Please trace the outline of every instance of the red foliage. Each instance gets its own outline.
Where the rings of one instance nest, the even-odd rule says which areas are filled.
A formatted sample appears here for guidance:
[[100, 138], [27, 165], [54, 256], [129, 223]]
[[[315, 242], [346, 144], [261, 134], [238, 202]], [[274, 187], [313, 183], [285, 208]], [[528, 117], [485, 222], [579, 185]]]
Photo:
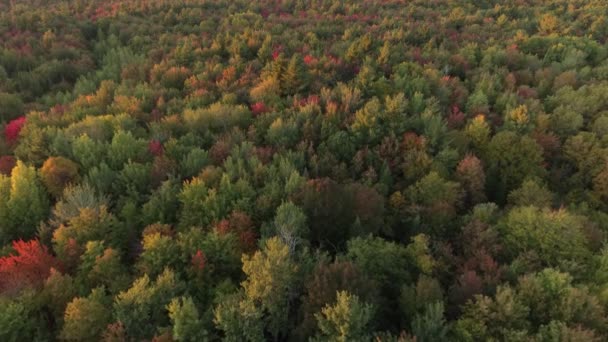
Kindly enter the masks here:
[[250, 109], [254, 116], [254, 117], [264, 113], [268, 112], [269, 110], [263, 102], [256, 102], [250, 106]]
[[160, 156], [163, 154], [164, 150], [164, 149], [161, 142], [159, 140], [155, 139], [154, 139], [150, 141], [148, 147], [149, 152], [155, 156]]
[[12, 170], [16, 164], [16, 159], [12, 156], [7, 155], [5, 156], [1, 156], [0, 159], [0, 174], [4, 174], [5, 175], [10, 176]]
[[314, 57], [310, 55], [306, 55], [303, 59], [304, 63], [307, 65], [315, 64], [317, 61], [318, 60]]
[[238, 238], [240, 248], [242, 252], [246, 253], [254, 251], [256, 247], [256, 241], [257, 237], [252, 219], [245, 213], [238, 211], [233, 211], [228, 218], [221, 221], [216, 224], [215, 228], [218, 233], [223, 234], [234, 233]]
[[6, 126], [4, 132], [5, 138], [8, 144], [14, 144], [18, 139], [21, 131], [26, 122], [26, 118], [23, 116], [15, 119], [9, 122]]
[[447, 122], [449, 127], [454, 129], [459, 128], [464, 124], [465, 118], [465, 114], [461, 111], [457, 105], [454, 105], [448, 117]]
[[50, 274], [51, 268], [60, 269], [62, 265], [48, 251], [46, 247], [37, 240], [31, 240], [27, 242], [20, 240], [13, 242], [13, 248], [17, 254], [15, 254], [0, 258], [0, 293], [5, 293], [14, 294], [27, 287], [40, 287]]
[[283, 51], [283, 46], [279, 45], [280, 46], [275, 47], [272, 53], [272, 56], [273, 60], [276, 60]]
[[205, 268], [207, 261], [206, 255], [201, 250], [197, 250], [197, 252], [193, 255], [191, 259], [191, 263], [194, 268], [197, 272], [202, 272]]

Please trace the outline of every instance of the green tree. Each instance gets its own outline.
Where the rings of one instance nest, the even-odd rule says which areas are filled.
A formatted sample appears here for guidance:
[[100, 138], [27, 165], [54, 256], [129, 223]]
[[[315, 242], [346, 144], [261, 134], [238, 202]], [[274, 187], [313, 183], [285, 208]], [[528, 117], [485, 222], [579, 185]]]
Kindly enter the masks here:
[[293, 95], [302, 91], [307, 88], [308, 82], [308, 77], [305, 64], [303, 62], [302, 57], [298, 54], [294, 54], [289, 61], [285, 70], [282, 74], [281, 80], [283, 91], [287, 94]]
[[566, 264], [570, 261], [578, 262], [580, 267], [585, 265], [590, 255], [589, 242], [584, 232], [585, 220], [581, 217], [573, 214], [564, 209], [557, 210], [541, 209], [531, 206], [514, 208], [508, 213], [500, 225], [500, 230], [503, 235], [503, 242], [508, 252], [514, 257], [521, 253], [534, 251], [545, 265], [552, 266], [557, 266], [561, 264]]
[[521, 187], [512, 191], [508, 196], [508, 203], [515, 206], [535, 206], [539, 208], [551, 207], [553, 200], [553, 194], [543, 185], [534, 180], [528, 179], [522, 183]]
[[0, 192], [5, 194], [0, 199], [0, 208], [4, 208], [3, 213], [0, 214], [0, 222], [1, 236], [5, 242], [18, 238], [28, 238], [33, 236], [40, 222], [46, 219], [49, 211], [49, 203], [48, 196], [41, 183], [34, 167], [27, 166], [19, 160], [12, 172], [10, 179], [10, 191], [8, 180], [4, 175], [0, 176]]
[[299, 268], [290, 255], [288, 246], [283, 243], [280, 238], [274, 237], [265, 241], [263, 249], [251, 256], [243, 255], [243, 271], [247, 277], [241, 284], [242, 288], [242, 295], [228, 298], [225, 303], [221, 303], [215, 310], [215, 322], [218, 328], [226, 333], [227, 339], [235, 341], [241, 338], [251, 341], [261, 341], [264, 331], [268, 331], [276, 341], [288, 332], [290, 322], [289, 317], [290, 307], [295, 297]]
[[22, 115], [23, 113], [23, 102], [21, 98], [18, 94], [11, 94], [0, 91], [0, 122], [7, 122], [12, 120]]
[[64, 318], [64, 325], [60, 334], [60, 338], [68, 340], [98, 340], [111, 319], [111, 311], [109, 307], [110, 300], [104, 293], [103, 288], [97, 288], [92, 291], [90, 295], [84, 298], [80, 297], [74, 298], [67, 306]]
[[349, 341], [369, 341], [370, 337], [370, 322], [373, 316], [373, 306], [359, 301], [359, 297], [351, 294], [345, 291], [339, 291], [336, 295], [337, 300], [334, 305], [327, 304], [319, 313], [315, 314], [321, 334], [317, 336], [317, 340], [326, 341], [346, 342]]
[[182, 292], [184, 285], [170, 269], [166, 269], [163, 273], [158, 276], [154, 282], [151, 282], [149, 277], [145, 275], [135, 280], [131, 287], [127, 290], [120, 293], [115, 297], [113, 306], [115, 319], [123, 325], [128, 336], [135, 339], [149, 339], [153, 337], [156, 332], [156, 326], [169, 326], [170, 320], [165, 309], [172, 299]]
[[535, 141], [528, 137], [520, 137], [513, 132], [503, 131], [494, 136], [488, 146], [487, 151], [486, 165], [488, 166], [488, 193], [493, 195], [492, 198], [499, 203], [503, 203], [510, 191], [519, 187], [525, 178], [530, 177], [542, 177], [546, 173], [543, 167], [543, 157], [541, 148]]
[[409, 200], [412, 214], [417, 215], [420, 220], [423, 231], [437, 236], [446, 233], [446, 229], [457, 214], [457, 210], [460, 205], [463, 193], [459, 184], [454, 182], [443, 179], [438, 173], [433, 171], [405, 190]]
[[285, 202], [278, 207], [276, 213], [273, 225], [273, 233], [279, 237], [285, 245], [287, 245], [291, 254], [295, 252], [296, 247], [297, 247], [306, 241], [308, 233], [308, 228], [306, 224], [306, 216], [300, 208], [290, 202]]
[[448, 328], [443, 316], [444, 312], [443, 302], [434, 302], [436, 303], [427, 304], [423, 314], [416, 316], [412, 324], [412, 331], [417, 341], [425, 342], [438, 341], [447, 341]]
[[183, 297], [179, 298], [174, 298], [167, 306], [172, 325], [172, 336], [175, 341], [203, 341], [207, 340], [208, 333], [204, 328], [204, 324], [200, 318], [198, 310], [191, 297]]
[[276, 339], [284, 333], [288, 327], [290, 306], [295, 294], [297, 277], [299, 268], [289, 255], [289, 247], [276, 237], [267, 240], [262, 251], [256, 253], [252, 256], [244, 255], [242, 260], [243, 264], [243, 271], [248, 278], [241, 284], [247, 299], [259, 304], [261, 309], [265, 314], [266, 327]]

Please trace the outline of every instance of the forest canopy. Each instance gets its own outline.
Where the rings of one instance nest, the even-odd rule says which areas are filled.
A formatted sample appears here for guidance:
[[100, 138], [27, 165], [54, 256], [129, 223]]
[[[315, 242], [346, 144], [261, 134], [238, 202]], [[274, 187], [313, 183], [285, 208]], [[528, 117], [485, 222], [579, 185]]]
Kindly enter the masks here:
[[283, 0], [279, 1], [207, 0], [0, 0], [0, 341], [420, 341], [608, 341], [608, 3], [604, 0]]

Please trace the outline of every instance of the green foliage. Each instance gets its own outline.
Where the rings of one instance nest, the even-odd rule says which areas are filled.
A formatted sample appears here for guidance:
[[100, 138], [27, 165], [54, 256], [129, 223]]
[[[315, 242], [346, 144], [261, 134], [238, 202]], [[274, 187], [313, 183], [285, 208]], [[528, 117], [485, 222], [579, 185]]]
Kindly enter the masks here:
[[292, 292], [296, 286], [298, 267], [290, 257], [288, 246], [275, 237], [266, 241], [264, 248], [261, 252], [256, 252], [252, 257], [243, 255], [243, 271], [248, 278], [241, 284], [247, 299], [257, 304], [258, 308], [264, 313], [266, 325], [269, 332], [276, 338], [285, 332], [287, 328], [289, 310]]
[[8, 122], [22, 115], [23, 113], [23, 103], [21, 97], [17, 94], [13, 94], [2, 92], [0, 92], [0, 122]]
[[511, 210], [506, 216], [500, 227], [504, 235], [504, 244], [508, 251], [514, 255], [534, 251], [543, 263], [550, 266], [556, 266], [571, 261], [578, 262], [580, 266], [584, 266], [589, 257], [588, 241], [584, 231], [584, 219], [563, 209], [557, 210], [543, 209], [530, 206], [526, 207], [518, 207]]
[[165, 326], [169, 325], [170, 321], [165, 309], [172, 299], [183, 291], [184, 284], [177, 278], [174, 272], [169, 269], [165, 269], [156, 279], [153, 283], [147, 275], [135, 280], [129, 289], [118, 294], [115, 298], [113, 307], [115, 319], [122, 323], [128, 336], [138, 339], [149, 338], [153, 337], [156, 331], [156, 326]]
[[19, 0], [0, 4], [0, 275], [0, 341], [102, 340], [107, 341], [221, 340], [238, 341], [378, 340], [382, 341], [608, 341], [605, 310], [608, 306], [608, 44], [608, 3], [598, 0], [508, 1], [278, 1], [124, 0], [112, 4], [101, 0]]
[[508, 192], [519, 187], [525, 178], [537, 176], [540, 177], [544, 176], [545, 171], [542, 165], [543, 159], [542, 152], [539, 146], [530, 137], [520, 137], [511, 132], [500, 132], [494, 136], [488, 146], [487, 157], [487, 163], [490, 175], [488, 182], [489, 193], [492, 193], [495, 200], [500, 203], [505, 200]]
[[203, 341], [207, 340], [207, 333], [203, 327], [204, 323], [200, 319], [198, 311], [191, 297], [183, 297], [181, 298], [175, 298], [168, 304], [167, 308], [172, 324], [172, 336], [175, 341]]
[[74, 298], [67, 306], [65, 313], [64, 322], [65, 322], [60, 334], [60, 338], [68, 340], [92, 340], [99, 339], [102, 333], [105, 329], [111, 318], [111, 312], [108, 305], [110, 303], [109, 299], [105, 296], [103, 288], [97, 288], [92, 291], [90, 295], [84, 298]]
[[443, 302], [435, 302], [427, 305], [424, 311], [424, 313], [415, 317], [412, 324], [412, 331], [417, 341], [446, 341], [448, 329], [443, 315], [444, 313]]
[[271, 228], [273, 233], [281, 239], [284, 244], [288, 246], [291, 254], [293, 254], [295, 250], [302, 242], [307, 240], [308, 230], [306, 223], [306, 216], [300, 208], [290, 202], [286, 202], [277, 208], [277, 210], [274, 221], [273, 227]]
[[333, 306], [328, 305], [322, 309], [321, 313], [315, 314], [321, 333], [318, 340], [343, 342], [350, 341], [369, 341], [369, 324], [373, 314], [373, 307], [365, 303], [361, 303], [356, 295], [352, 295], [345, 291], [341, 291], [336, 294], [337, 300]]
[[0, 215], [0, 240], [4, 243], [19, 237], [27, 238], [31, 238], [36, 231], [40, 222], [47, 217], [49, 210], [49, 204], [48, 195], [42, 185], [34, 167], [28, 166], [19, 160], [12, 172], [10, 178], [0, 175], [0, 208], [4, 209]]

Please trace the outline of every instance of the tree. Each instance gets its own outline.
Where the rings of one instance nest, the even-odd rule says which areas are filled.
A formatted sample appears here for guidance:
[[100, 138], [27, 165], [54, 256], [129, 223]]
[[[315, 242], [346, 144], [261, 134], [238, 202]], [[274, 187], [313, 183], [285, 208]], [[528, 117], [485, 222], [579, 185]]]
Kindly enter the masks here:
[[[160, 232], [148, 232], [144, 231], [143, 239], [143, 250], [139, 258], [137, 266], [144, 273], [148, 275], [153, 276], [160, 274], [167, 267], [177, 269], [181, 268], [179, 246], [170, 235], [164, 234]], [[149, 226], [146, 230], [147, 230], [151, 227]]]
[[230, 342], [246, 341], [249, 342], [261, 342], [265, 340], [264, 335], [264, 330], [263, 315], [260, 309], [256, 306], [254, 302], [243, 299], [240, 293], [223, 299], [220, 303], [214, 310], [214, 322], [217, 328], [224, 333], [224, 340]]
[[241, 284], [243, 291], [235, 296], [228, 297], [214, 309], [216, 327], [225, 332], [227, 340], [235, 341], [242, 339], [249, 341], [261, 341], [266, 330], [276, 341], [288, 331], [290, 306], [296, 294], [296, 288], [299, 268], [290, 255], [288, 246], [283, 243], [280, 238], [274, 237], [265, 241], [263, 249], [250, 256], [244, 254], [242, 258], [243, 266], [243, 271], [247, 277]]
[[89, 288], [103, 286], [112, 293], [116, 293], [129, 285], [130, 279], [128, 276], [127, 270], [121, 261], [119, 252], [111, 248], [105, 248], [104, 242], [98, 241], [90, 241], [86, 243], [84, 252], [80, 257], [81, 262], [78, 269], [79, 282], [83, 284], [87, 284]]
[[6, 256], [0, 258], [0, 293], [7, 295], [13, 295], [28, 287], [40, 288], [51, 272], [52, 268], [60, 269], [61, 265], [48, 251], [46, 247], [37, 240], [31, 240], [26, 242], [21, 239], [12, 243], [15, 254]]
[[6, 125], [4, 129], [4, 133], [5, 141], [10, 145], [14, 145], [18, 140], [21, 132], [26, 122], [26, 116], [22, 116], [12, 120]]
[[485, 186], [486, 178], [482, 163], [475, 155], [469, 154], [459, 162], [456, 171], [456, 177], [465, 191], [466, 191], [466, 203], [473, 205], [479, 203], [484, 202], [486, 198], [485, 193]]
[[454, 325], [454, 334], [459, 340], [468, 341], [486, 340], [494, 338], [505, 340], [524, 339], [528, 335], [529, 324], [527, 317], [529, 313], [529, 309], [518, 297], [513, 289], [509, 287], [499, 287], [494, 298], [478, 295], [464, 306], [462, 316]]
[[308, 83], [308, 79], [306, 71], [306, 67], [303, 62], [302, 57], [298, 54], [294, 54], [289, 61], [285, 70], [281, 76], [282, 87], [284, 92], [291, 95], [295, 94], [300, 92], [306, 88]]
[[556, 266], [570, 262], [576, 262], [581, 266], [585, 265], [590, 256], [589, 241], [584, 231], [585, 221], [583, 217], [573, 214], [564, 209], [554, 210], [537, 208], [532, 206], [514, 208], [505, 217], [499, 227], [503, 235], [503, 243], [512, 257], [527, 252], [534, 251], [546, 266]]
[[444, 308], [442, 302], [435, 302], [427, 305], [423, 314], [415, 316], [412, 326], [412, 331], [417, 341], [425, 342], [429, 341], [448, 341], [447, 337], [448, 327], [447, 327], [443, 316]]
[[[2, 237], [4, 243], [17, 238], [29, 238], [33, 236], [40, 222], [46, 218], [48, 213], [49, 207], [48, 196], [41, 184], [34, 167], [26, 166], [23, 162], [19, 161], [12, 171], [10, 179], [10, 190], [6, 189], [8, 196], [5, 195], [0, 198], [0, 209], [4, 206], [6, 211], [0, 214], [0, 227], [2, 227]], [[2, 179], [0, 175], [0, 183], [2, 183]], [[7, 186], [9, 183], [5, 181]]]
[[120, 131], [114, 134], [113, 138], [108, 150], [108, 158], [110, 166], [116, 169], [120, 169], [124, 164], [131, 160], [136, 161], [142, 159], [147, 150], [147, 146], [146, 142], [140, 139], [136, 139], [131, 132]]
[[315, 314], [321, 334], [317, 336], [317, 339], [325, 341], [347, 342], [348, 341], [368, 341], [370, 338], [369, 334], [370, 322], [373, 316], [373, 307], [368, 304], [360, 302], [358, 296], [352, 295], [345, 291], [339, 291], [336, 295], [337, 299], [334, 305], [327, 304], [320, 313]]
[[508, 203], [515, 206], [535, 206], [539, 208], [551, 207], [553, 200], [553, 194], [543, 185], [534, 180], [528, 179], [522, 183], [521, 187], [512, 191], [508, 196]]
[[72, 219], [80, 215], [81, 210], [87, 208], [96, 210], [100, 210], [103, 206], [107, 207], [109, 203], [108, 198], [101, 196], [87, 183], [70, 186], [64, 189], [62, 198], [56, 203], [52, 211], [52, 223], [57, 226], [68, 223]]
[[266, 328], [276, 338], [285, 333], [288, 326], [290, 304], [294, 297], [297, 278], [297, 273], [299, 268], [289, 255], [289, 247], [276, 237], [267, 240], [262, 251], [256, 252], [252, 257], [244, 255], [242, 259], [243, 265], [243, 271], [248, 278], [241, 284], [247, 299], [257, 303], [265, 316]]
[[[378, 325], [383, 328], [389, 329], [399, 325], [399, 316], [400, 316], [398, 304], [395, 300], [399, 296], [401, 288], [404, 284], [410, 283], [413, 279], [412, 270], [415, 270], [415, 262], [410, 251], [405, 246], [376, 237], [369, 236], [365, 238], [360, 237], [349, 240], [347, 246], [346, 258], [355, 264], [365, 277], [371, 281], [378, 290], [379, 299], [377, 303], [378, 315], [385, 318]], [[395, 265], [403, 265], [400, 267], [395, 267]]]
[[505, 127], [516, 132], [525, 133], [529, 131], [531, 118], [527, 106], [522, 105], [507, 111], [505, 118]]
[[290, 254], [293, 254], [298, 246], [305, 242], [308, 234], [308, 229], [306, 225], [306, 216], [300, 208], [290, 202], [286, 202], [277, 208], [276, 215], [274, 220], [273, 231], [282, 241], [289, 248]]
[[443, 291], [440, 284], [437, 279], [429, 277], [425, 275], [421, 275], [415, 284], [403, 286], [399, 297], [400, 307], [405, 319], [405, 322], [412, 323], [414, 318], [419, 314], [424, 312], [428, 305], [438, 302], [443, 302]]
[[487, 153], [487, 157], [485, 161], [488, 166], [488, 193], [493, 194], [492, 198], [499, 203], [503, 203], [510, 191], [519, 187], [525, 178], [534, 176], [541, 177], [546, 173], [543, 167], [543, 158], [541, 148], [529, 137], [520, 137], [513, 132], [503, 131], [494, 136], [488, 146]]
[[109, 212], [107, 207], [102, 206], [98, 208], [82, 208], [77, 216], [72, 217], [66, 224], [61, 224], [53, 233], [53, 246], [56, 253], [63, 258], [67, 257], [66, 253], [72, 241], [80, 245], [85, 245], [88, 241], [103, 240], [107, 241], [110, 246], [117, 247], [123, 246], [126, 241], [125, 235], [129, 232], [121, 229], [121, 225], [114, 215]]
[[204, 327], [204, 322], [200, 319], [198, 311], [191, 297], [183, 297], [179, 298], [175, 298], [166, 306], [172, 323], [172, 336], [175, 341], [201, 341], [206, 340], [208, 334]]
[[58, 197], [63, 193], [64, 188], [73, 182], [77, 181], [78, 177], [78, 165], [70, 160], [62, 157], [49, 157], [44, 163], [40, 171], [42, 181], [48, 190], [53, 196]]
[[539, 31], [543, 34], [549, 34], [554, 33], [557, 28], [559, 23], [557, 18], [553, 15], [549, 13], [543, 15], [540, 19], [539, 24]]
[[481, 150], [485, 147], [488, 142], [490, 138], [490, 128], [486, 120], [484, 115], [476, 115], [469, 123], [465, 128], [465, 133], [469, 138], [474, 146], [477, 150]]
[[308, 225], [310, 229], [311, 243], [325, 247], [335, 248], [344, 244], [350, 235], [352, 224], [355, 220], [350, 194], [345, 191], [343, 187], [336, 182], [328, 178], [311, 180], [304, 184], [293, 196], [293, 202], [303, 209], [308, 219]]
[[457, 210], [460, 205], [462, 194], [461, 189], [459, 184], [455, 182], [444, 180], [438, 173], [433, 171], [405, 190], [411, 208], [412, 214], [417, 215], [422, 223], [421, 228], [423, 232], [438, 235], [445, 233], [446, 228], [457, 214]]
[[65, 311], [67, 305], [78, 294], [76, 285], [74, 279], [68, 274], [64, 274], [55, 269], [51, 269], [50, 274], [44, 283], [44, 287], [41, 293], [41, 297], [45, 299], [45, 304], [49, 306], [52, 313], [53, 313], [54, 317], [58, 319], [58, 325], [62, 325]]
[[25, 339], [29, 340], [44, 339], [45, 335], [36, 334], [37, 325], [43, 322], [31, 319], [32, 311], [36, 309], [30, 305], [27, 300], [14, 300], [3, 297], [0, 297], [0, 338], [4, 341], [16, 342]]
[[111, 319], [111, 311], [109, 308], [110, 299], [104, 293], [103, 288], [97, 288], [92, 291], [90, 295], [84, 298], [80, 297], [74, 298], [67, 306], [64, 318], [64, 325], [60, 334], [60, 338], [68, 340], [98, 340]]
[[13, 94], [2, 92], [0, 92], [0, 122], [6, 122], [14, 119], [18, 117], [23, 114], [23, 102], [21, 98], [18, 94]]
[[314, 315], [322, 310], [325, 305], [336, 302], [336, 294], [341, 291], [346, 291], [361, 298], [364, 302], [373, 303], [377, 298], [378, 292], [375, 288], [375, 283], [371, 280], [351, 261], [345, 261], [335, 260], [333, 263], [319, 262], [308, 279], [305, 284], [305, 294], [302, 300], [303, 302], [301, 308], [303, 318], [300, 324], [294, 332], [294, 335], [302, 341], [314, 336], [316, 328], [316, 320]]
[[170, 320], [165, 309], [172, 299], [182, 292], [184, 285], [176, 276], [174, 272], [169, 269], [165, 269], [163, 273], [158, 276], [154, 282], [151, 282], [149, 277], [145, 275], [135, 280], [131, 287], [127, 290], [120, 293], [114, 298], [114, 316], [118, 322], [122, 324], [126, 333], [130, 338], [139, 339], [149, 339], [153, 337], [156, 332], [156, 326], [169, 326]]
[[518, 296], [525, 305], [530, 308], [528, 319], [535, 327], [549, 324], [553, 321], [560, 321], [570, 325], [578, 325], [592, 329], [606, 329], [605, 309], [595, 296], [584, 286], [575, 286], [571, 275], [551, 268], [547, 268], [535, 273], [528, 274], [519, 278], [517, 286]]

